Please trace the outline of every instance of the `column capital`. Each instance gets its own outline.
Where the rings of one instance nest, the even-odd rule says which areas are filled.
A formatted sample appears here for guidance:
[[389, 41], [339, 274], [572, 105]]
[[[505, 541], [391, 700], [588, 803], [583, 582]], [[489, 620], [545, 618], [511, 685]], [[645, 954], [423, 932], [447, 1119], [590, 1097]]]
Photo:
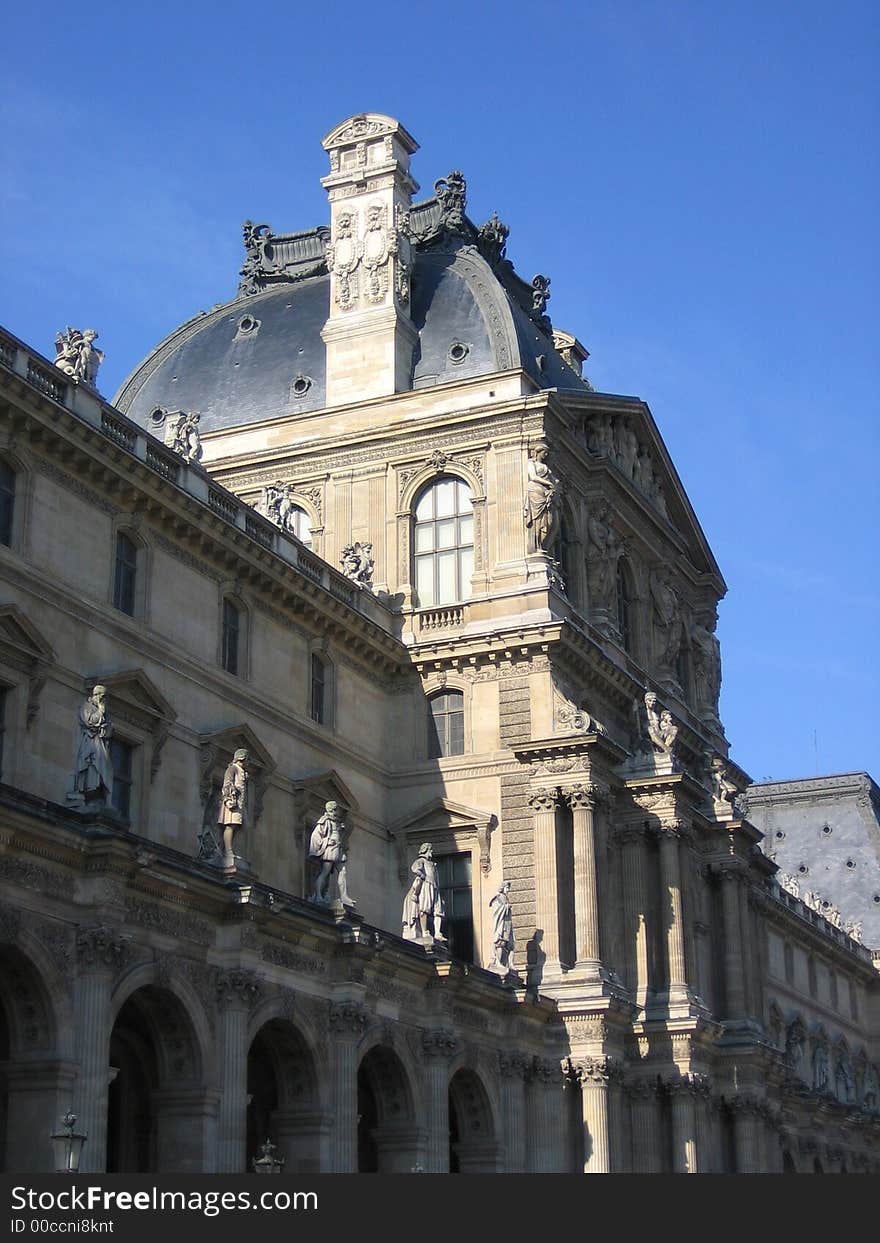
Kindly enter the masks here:
[[556, 811], [559, 801], [559, 795], [557, 789], [549, 789], [532, 792], [528, 798], [528, 802], [533, 811], [537, 813], [548, 813]]
[[80, 970], [120, 969], [127, 964], [131, 953], [131, 938], [120, 935], [116, 929], [101, 924], [90, 927], [79, 927], [76, 933], [76, 948], [77, 964]]
[[680, 817], [672, 817], [668, 818], [662, 818], [653, 827], [661, 842], [671, 840], [679, 840], [687, 836], [690, 830], [690, 821]]
[[583, 1086], [608, 1086], [614, 1083], [622, 1082], [622, 1069], [617, 1061], [604, 1055], [604, 1057], [567, 1059], [567, 1074]]
[[338, 1037], [360, 1037], [365, 1031], [368, 1025], [368, 1014], [366, 1009], [361, 1003], [353, 1001], [329, 1001], [328, 1006], [328, 1019], [330, 1031]]
[[544, 1058], [534, 1055], [530, 1063], [526, 1064], [526, 1080], [532, 1082], [540, 1082], [548, 1085], [560, 1083], [565, 1071], [566, 1061], [560, 1062], [548, 1058]]
[[652, 1100], [656, 1097], [657, 1091], [657, 1085], [655, 1081], [642, 1078], [624, 1082], [624, 1088], [626, 1092], [632, 1099], [643, 1101]]
[[450, 1029], [423, 1029], [421, 1036], [421, 1055], [427, 1059], [450, 1060], [455, 1056], [459, 1048], [459, 1041], [455, 1032]]
[[504, 1051], [498, 1051], [498, 1066], [500, 1076], [504, 1079], [525, 1079], [529, 1066], [529, 1061], [524, 1055], [517, 1053], [511, 1053]]
[[216, 981], [217, 1002], [222, 1005], [251, 1009], [256, 1005], [262, 995], [263, 987], [263, 978], [257, 973], [249, 970], [239, 968], [218, 971]]

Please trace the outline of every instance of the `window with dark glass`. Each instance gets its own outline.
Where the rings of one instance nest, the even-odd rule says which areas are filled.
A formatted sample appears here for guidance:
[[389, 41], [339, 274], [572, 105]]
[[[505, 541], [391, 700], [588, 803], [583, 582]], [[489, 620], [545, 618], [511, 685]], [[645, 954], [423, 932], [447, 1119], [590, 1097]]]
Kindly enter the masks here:
[[0, 459], [0, 544], [10, 546], [12, 539], [14, 505], [15, 499], [15, 474], [10, 465]]
[[428, 719], [429, 737], [429, 759], [464, 754], [464, 698], [462, 692], [453, 690], [434, 695], [429, 701], [429, 715]]
[[135, 595], [137, 564], [137, 546], [124, 532], [117, 533], [114, 590], [114, 607], [133, 617], [135, 610]]
[[241, 628], [241, 618], [240, 611], [231, 600], [224, 599], [223, 604], [222, 637], [222, 669], [236, 676], [239, 671], [239, 655]]
[[436, 857], [438, 884], [445, 911], [443, 929], [453, 956], [468, 961], [473, 961], [474, 944], [471, 866], [471, 856], [470, 851]]
[[288, 517], [288, 523], [294, 534], [306, 548], [312, 548], [311, 518], [300, 506], [292, 505]]
[[621, 558], [617, 565], [617, 600], [618, 628], [624, 649], [628, 652], [632, 652], [633, 628], [632, 593], [627, 568]]
[[326, 667], [320, 656], [313, 654], [311, 658], [311, 686], [310, 709], [311, 719], [317, 723], [325, 724], [326, 698]]
[[465, 600], [470, 594], [474, 554], [472, 505], [467, 484], [453, 478], [443, 478], [423, 491], [416, 505], [413, 543], [414, 553], [414, 579], [419, 605], [425, 608]]
[[690, 675], [690, 653], [687, 644], [683, 642], [679, 650], [676, 665], [677, 679], [686, 699], [689, 697]]
[[130, 819], [133, 781], [133, 765], [134, 747], [125, 741], [112, 739], [110, 749], [113, 772], [113, 786], [111, 794], [111, 805], [126, 819]]

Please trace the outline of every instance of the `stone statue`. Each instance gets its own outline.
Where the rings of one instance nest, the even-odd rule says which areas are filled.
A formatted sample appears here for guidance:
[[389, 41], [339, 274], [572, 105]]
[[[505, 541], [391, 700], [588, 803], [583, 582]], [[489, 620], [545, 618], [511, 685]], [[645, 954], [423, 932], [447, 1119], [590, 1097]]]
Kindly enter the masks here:
[[372, 580], [374, 569], [374, 560], [372, 556], [372, 543], [355, 542], [344, 547], [342, 551], [341, 564], [343, 574], [360, 587], [372, 590]]
[[798, 879], [793, 875], [786, 873], [779, 873], [776, 878], [778, 883], [783, 890], [795, 898], [800, 899], [800, 885]]
[[792, 1023], [788, 1029], [786, 1039], [786, 1058], [793, 1074], [797, 1077], [801, 1077], [803, 1068], [804, 1048], [804, 1037], [802, 1027], [797, 1023]]
[[650, 589], [653, 606], [653, 618], [656, 641], [658, 665], [670, 671], [675, 670], [681, 645], [682, 627], [679, 598], [667, 574], [657, 571], [653, 571], [650, 578]]
[[835, 1072], [835, 1094], [838, 1100], [846, 1104], [852, 1104], [855, 1098], [854, 1079], [848, 1057], [844, 1052], [839, 1052]]
[[248, 765], [250, 757], [247, 749], [240, 749], [235, 751], [231, 762], [225, 770], [218, 813], [218, 825], [222, 830], [224, 865], [227, 869], [235, 869], [235, 856], [233, 848], [234, 834], [247, 824], [247, 800], [249, 781]]
[[728, 770], [727, 764], [721, 756], [715, 755], [711, 758], [710, 771], [710, 778], [714, 802], [722, 804], [729, 804], [733, 809], [739, 792], [738, 786], [730, 780], [727, 774]]
[[179, 411], [173, 431], [172, 449], [183, 457], [187, 462], [200, 462], [203, 453], [199, 430], [200, 414], [196, 412], [189, 412]]
[[73, 790], [68, 794], [68, 801], [77, 805], [106, 802], [112, 792], [113, 770], [109, 746], [112, 730], [106, 699], [106, 688], [100, 684], [95, 686], [79, 709], [79, 736], [76, 755]]
[[329, 888], [332, 875], [336, 876], [339, 900], [347, 907], [355, 906], [356, 902], [350, 898], [347, 890], [345, 837], [346, 831], [339, 806], [335, 801], [328, 801], [325, 805], [325, 810], [314, 826], [309, 842], [309, 858], [319, 861], [320, 867], [309, 900], [321, 905], [329, 905]]
[[514, 958], [515, 940], [512, 923], [512, 906], [509, 898], [510, 882], [505, 880], [489, 903], [493, 921], [493, 954], [487, 969], [504, 976], [515, 971]]
[[548, 448], [545, 442], [539, 442], [534, 448], [527, 464], [528, 480], [523, 512], [529, 538], [529, 552], [550, 552], [554, 545], [559, 525], [560, 495], [560, 482], [547, 464]]
[[658, 751], [665, 753], [671, 757], [674, 752], [679, 731], [669, 711], [665, 709], [661, 711], [658, 705], [657, 695], [653, 692], [646, 692], [644, 700], [647, 722], [648, 737]]
[[827, 1092], [828, 1088], [829, 1062], [827, 1050], [823, 1044], [818, 1044], [814, 1050], [812, 1064], [814, 1090], [821, 1093]]
[[405, 898], [403, 910], [403, 936], [407, 939], [418, 939], [429, 937], [441, 941], [446, 940], [441, 931], [441, 921], [446, 914], [439, 890], [437, 872], [430, 843], [420, 845], [418, 856], [411, 868], [415, 878]]
[[692, 660], [698, 709], [707, 714], [714, 720], [718, 720], [718, 707], [722, 676], [721, 665], [720, 644], [714, 632], [717, 624], [717, 618], [713, 611], [696, 618], [690, 630]]
[[853, 940], [858, 944], [862, 944], [862, 921], [853, 919], [846, 922], [843, 926], [844, 932]]
[[638, 455], [639, 447], [638, 438], [627, 420], [621, 420], [616, 427], [616, 461], [623, 474], [629, 479], [633, 481]]
[[603, 505], [596, 514], [591, 514], [588, 521], [589, 548], [588, 557], [588, 577], [591, 606], [595, 609], [604, 609], [612, 614], [615, 610], [617, 583], [617, 562], [623, 550], [623, 543], [608, 520], [609, 512], [607, 505]]
[[92, 329], [82, 331], [67, 327], [64, 333], [58, 333], [55, 340], [56, 356], [55, 365], [73, 380], [94, 388], [98, 369], [104, 358], [104, 352], [94, 347], [93, 342], [98, 336], [97, 331]]
[[634, 470], [634, 481], [641, 492], [650, 498], [653, 478], [653, 463], [647, 447], [639, 444]]

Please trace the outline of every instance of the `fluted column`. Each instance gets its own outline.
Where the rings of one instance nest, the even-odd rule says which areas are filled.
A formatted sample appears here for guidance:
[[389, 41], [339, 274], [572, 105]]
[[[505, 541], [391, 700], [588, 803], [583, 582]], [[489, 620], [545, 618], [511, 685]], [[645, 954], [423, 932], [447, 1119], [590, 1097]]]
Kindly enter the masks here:
[[563, 795], [572, 810], [574, 858], [574, 895], [576, 950], [576, 967], [590, 978], [598, 979], [600, 975], [601, 957], [595, 822], [596, 792], [585, 786], [579, 785], [563, 790]]
[[740, 928], [739, 875], [738, 871], [726, 868], [720, 872], [722, 896], [726, 1009], [725, 1017], [731, 1019], [741, 1019], [745, 1017], [745, 1004], [742, 937]]
[[759, 987], [753, 978], [754, 970], [752, 914], [749, 903], [749, 884], [747, 875], [743, 873], [739, 887], [739, 920], [741, 932], [741, 954], [743, 985], [743, 1006], [746, 1017], [760, 1012], [760, 1004], [756, 1003], [756, 996], [759, 991]]
[[717, 1145], [715, 1131], [714, 1113], [711, 1096], [712, 1087], [710, 1078], [703, 1075], [694, 1075], [693, 1079], [696, 1091], [695, 1106], [697, 1148], [697, 1168], [700, 1173], [720, 1173], [717, 1157]]
[[659, 1157], [661, 1148], [659, 1133], [659, 1122], [656, 1083], [646, 1080], [635, 1080], [626, 1087], [630, 1102], [630, 1108], [632, 1143], [632, 1172], [637, 1174], [661, 1172], [662, 1166]]
[[499, 1057], [499, 1072], [506, 1159], [504, 1168], [507, 1173], [522, 1173], [526, 1171], [525, 1145], [526, 1128], [525, 1105], [525, 1077], [527, 1069], [526, 1059], [522, 1055], [501, 1053]]
[[536, 891], [536, 925], [542, 932], [541, 952], [544, 956], [543, 970], [545, 974], [557, 974], [561, 972], [559, 934], [557, 854], [556, 835], [556, 813], [558, 798], [557, 791], [539, 791], [528, 799], [534, 814], [535, 877]]
[[578, 1059], [572, 1064], [581, 1086], [583, 1120], [585, 1135], [584, 1173], [611, 1173], [611, 1114], [609, 1094], [615, 1067], [607, 1057]]
[[358, 1161], [358, 1120], [357, 1097], [358, 1045], [368, 1023], [367, 1012], [359, 1002], [331, 1002], [329, 1007], [331, 1098], [334, 1126], [331, 1138], [331, 1173], [356, 1173]]
[[687, 991], [686, 966], [681, 885], [680, 848], [678, 829], [677, 825], [661, 826], [660, 839], [660, 856], [661, 880], [668, 900], [668, 921], [666, 943], [668, 994], [681, 996]]
[[457, 1036], [450, 1030], [427, 1030], [422, 1033], [422, 1050], [425, 1061], [427, 1130], [426, 1173], [448, 1173], [450, 1140], [449, 1117], [449, 1062], [457, 1051], [459, 1044]]
[[82, 1152], [80, 1168], [83, 1172], [102, 1172], [106, 1169], [108, 1094], [109, 1087], [110, 997], [114, 977], [129, 959], [129, 942], [114, 929], [101, 925], [78, 930], [76, 941], [77, 967], [74, 1000], [76, 1045], [79, 1062], [79, 1071], [73, 1094], [73, 1111], [77, 1117], [77, 1129], [88, 1136]]
[[625, 925], [626, 982], [638, 1003], [644, 1006], [648, 988], [647, 899], [644, 850], [644, 831], [642, 826], [626, 828], [620, 835], [622, 859], [623, 885], [623, 905]]
[[562, 1074], [559, 1064], [550, 1060], [535, 1057], [527, 1069], [525, 1166], [528, 1173], [546, 1173], [559, 1172], [563, 1167], [561, 1140], [566, 1131], [563, 1121], [562, 1108]]
[[221, 1016], [221, 1093], [218, 1118], [218, 1148], [217, 1171], [223, 1173], [246, 1173], [247, 1115], [247, 1063], [249, 1049], [247, 1035], [249, 1013], [262, 994], [262, 979], [254, 972], [236, 969], [220, 972], [217, 981], [217, 993]]
[[687, 1075], [680, 1078], [671, 1080], [666, 1084], [671, 1100], [673, 1173], [685, 1174], [699, 1172], [697, 1153], [696, 1118], [694, 1086]]
[[731, 1102], [734, 1118], [734, 1128], [737, 1174], [763, 1173], [763, 1159], [760, 1110], [760, 1102], [750, 1097], [738, 1096]]

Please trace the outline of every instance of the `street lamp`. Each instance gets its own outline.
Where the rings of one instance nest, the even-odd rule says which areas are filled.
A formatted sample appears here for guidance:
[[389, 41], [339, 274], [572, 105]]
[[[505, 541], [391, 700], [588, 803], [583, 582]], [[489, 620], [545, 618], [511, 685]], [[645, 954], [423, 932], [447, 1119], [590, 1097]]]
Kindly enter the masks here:
[[285, 1161], [285, 1157], [279, 1154], [275, 1146], [268, 1137], [260, 1149], [260, 1156], [252, 1160], [252, 1167], [254, 1172], [260, 1174], [282, 1174]]
[[62, 1120], [62, 1125], [64, 1129], [51, 1135], [54, 1148], [55, 1164], [55, 1172], [74, 1174], [78, 1172], [82, 1150], [88, 1134], [75, 1132], [76, 1115], [69, 1111]]

